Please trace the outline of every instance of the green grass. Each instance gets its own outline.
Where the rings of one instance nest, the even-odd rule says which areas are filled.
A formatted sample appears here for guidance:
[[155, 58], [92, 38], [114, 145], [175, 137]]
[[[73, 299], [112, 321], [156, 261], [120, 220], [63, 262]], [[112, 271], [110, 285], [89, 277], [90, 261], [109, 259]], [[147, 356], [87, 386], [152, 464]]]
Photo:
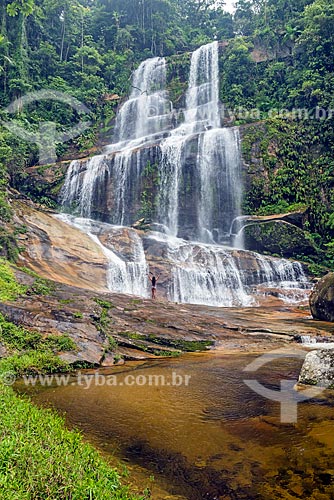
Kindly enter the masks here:
[[82, 313], [78, 311], [77, 311], [73, 313], [73, 317], [78, 319], [82, 319], [83, 317], [83, 313]]
[[79, 432], [66, 430], [63, 419], [50, 410], [39, 409], [31, 404], [26, 398], [15, 395], [13, 389], [0, 385], [0, 498], [7, 500], [124, 500], [133, 499], [126, 488], [121, 486], [117, 472], [109, 466], [92, 446], [84, 443]]
[[24, 353], [17, 353], [7, 358], [2, 359], [0, 363], [0, 379], [1, 377], [1, 373], [11, 373], [18, 377], [27, 374], [41, 374], [45, 373], [49, 374], [54, 373], [66, 372], [70, 371], [70, 366], [50, 351], [29, 351]]
[[0, 259], [0, 301], [11, 301], [15, 300], [18, 296], [23, 295], [26, 291], [28, 287], [18, 284], [16, 280], [13, 272], [8, 262], [7, 263], [4, 259]]
[[134, 340], [145, 340], [145, 336], [136, 332], [126, 331], [124, 332], [119, 332], [118, 335], [123, 337], [127, 339]]
[[106, 310], [113, 309], [115, 306], [109, 301], [98, 298], [94, 298], [93, 300], [101, 307]]
[[49, 335], [45, 338], [38, 332], [31, 331], [7, 321], [0, 312], [0, 340], [7, 348], [13, 356], [0, 360], [0, 372], [9, 372], [13, 373], [17, 376], [34, 373], [52, 373], [68, 371], [70, 368], [68, 364], [60, 359], [55, 353], [66, 351], [72, 351], [76, 349], [76, 344], [66, 334], [58, 335]]
[[108, 351], [111, 352], [115, 351], [117, 349], [118, 345], [117, 341], [110, 335], [108, 335]]
[[48, 335], [47, 337], [43, 337], [39, 332], [31, 331], [21, 326], [18, 326], [6, 320], [6, 319], [0, 312], [0, 340], [5, 346], [11, 350], [20, 351], [27, 351], [31, 350], [36, 351], [49, 351], [54, 352], [71, 351], [76, 349], [76, 344], [66, 334], [58, 335]]
[[158, 350], [154, 350], [152, 353], [156, 356], [161, 357], [174, 358], [179, 357], [182, 355], [182, 351], [176, 351]]
[[43, 339], [42, 343], [42, 347], [47, 347], [45, 348], [50, 349], [55, 352], [74, 351], [78, 348], [75, 343], [66, 333], [62, 335], [49, 335]]
[[194, 341], [188, 341], [179, 339], [172, 339], [160, 338], [160, 339], [153, 334], [149, 334], [145, 339], [153, 343], [157, 343], [168, 347], [172, 347], [181, 351], [188, 352], [195, 352], [204, 351], [208, 348], [212, 347], [214, 345], [214, 341], [209, 340], [207, 341], [202, 340]]

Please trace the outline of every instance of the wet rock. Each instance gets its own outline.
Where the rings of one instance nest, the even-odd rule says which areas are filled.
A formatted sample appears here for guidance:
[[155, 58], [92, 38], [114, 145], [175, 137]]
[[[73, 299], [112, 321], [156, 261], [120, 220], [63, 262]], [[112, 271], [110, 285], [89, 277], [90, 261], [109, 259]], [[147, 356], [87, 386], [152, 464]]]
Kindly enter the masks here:
[[[137, 253], [138, 243], [139, 238], [136, 232], [129, 228], [106, 226], [102, 231], [99, 238], [103, 245], [111, 250], [116, 253], [125, 261], [130, 262], [134, 262], [138, 257]], [[103, 225], [100, 226], [103, 228]]]
[[267, 252], [272, 254], [276, 254], [286, 258], [297, 258], [303, 255], [311, 255], [315, 256], [319, 255], [320, 251], [316, 246], [309, 233], [285, 221], [273, 221], [262, 223], [253, 223], [243, 228], [242, 232], [244, 236], [245, 247], [249, 250], [252, 250], [261, 253]]
[[101, 351], [91, 351], [86, 350], [85, 352], [73, 353], [63, 353], [59, 355], [60, 359], [76, 367], [82, 366], [87, 367], [96, 367], [100, 366], [101, 355]]
[[334, 350], [330, 349], [326, 349], [322, 350], [319, 350], [308, 353], [303, 364], [299, 379], [299, 383], [310, 385], [317, 385], [328, 388], [334, 388]]
[[312, 314], [314, 318], [319, 320], [326, 321], [334, 322], [334, 273], [329, 273], [318, 282], [310, 296], [310, 305]]
[[108, 353], [103, 357], [103, 361], [101, 361], [101, 366], [105, 368], [112, 367], [117, 365], [118, 366], [124, 365], [125, 363], [124, 359], [122, 357], [121, 358], [119, 353], [115, 354], [116, 353]]
[[76, 346], [76, 351], [60, 353], [60, 358], [70, 364], [78, 365], [99, 366], [105, 349], [105, 340], [97, 329], [95, 325], [89, 322], [79, 322], [69, 309], [67, 312], [65, 310], [59, 311], [55, 308], [48, 308], [46, 305], [47, 298], [43, 301], [31, 296], [30, 300], [26, 300], [19, 306], [12, 304], [0, 304], [0, 312], [4, 314], [8, 320], [20, 325], [28, 329], [32, 329], [44, 335], [50, 335], [64, 334], [69, 336]]

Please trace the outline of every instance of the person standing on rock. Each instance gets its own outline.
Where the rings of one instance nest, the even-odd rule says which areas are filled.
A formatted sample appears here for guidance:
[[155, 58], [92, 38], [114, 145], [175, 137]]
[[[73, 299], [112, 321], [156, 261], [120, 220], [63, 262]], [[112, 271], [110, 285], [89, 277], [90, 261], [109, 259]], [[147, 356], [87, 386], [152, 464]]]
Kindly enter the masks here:
[[150, 274], [152, 274], [152, 278], [149, 274], [149, 278], [151, 282], [152, 286], [152, 300], [155, 300], [156, 298], [157, 283], [159, 279], [160, 275], [159, 274], [156, 278], [151, 272]]

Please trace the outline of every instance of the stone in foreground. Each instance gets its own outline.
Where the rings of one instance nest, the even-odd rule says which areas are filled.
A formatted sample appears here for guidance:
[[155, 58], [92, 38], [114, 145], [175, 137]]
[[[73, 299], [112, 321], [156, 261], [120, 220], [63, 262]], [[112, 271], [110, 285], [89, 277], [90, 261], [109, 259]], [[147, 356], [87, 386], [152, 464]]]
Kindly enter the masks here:
[[328, 273], [325, 277], [320, 280], [313, 291], [310, 297], [310, 305], [312, 314], [314, 318], [319, 320], [326, 321], [334, 322], [334, 273]]
[[302, 367], [298, 383], [310, 385], [318, 385], [322, 387], [334, 389], [334, 349], [322, 349], [324, 350], [319, 350], [308, 353]]

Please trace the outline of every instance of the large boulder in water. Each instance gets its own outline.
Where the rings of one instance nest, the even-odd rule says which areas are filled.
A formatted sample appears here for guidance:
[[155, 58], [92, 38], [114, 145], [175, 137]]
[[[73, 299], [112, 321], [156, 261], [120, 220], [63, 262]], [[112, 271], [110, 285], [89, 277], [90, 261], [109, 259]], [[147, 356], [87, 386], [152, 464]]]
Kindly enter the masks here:
[[272, 221], [263, 223], [253, 223], [243, 228], [244, 240], [246, 249], [255, 251], [261, 253], [267, 252], [271, 254], [276, 254], [286, 258], [298, 258], [304, 255], [318, 255], [319, 251], [309, 233], [285, 221]]
[[310, 305], [312, 314], [315, 319], [326, 321], [334, 322], [334, 273], [328, 273], [325, 277], [321, 279], [315, 287], [310, 297]]
[[302, 367], [299, 379], [299, 383], [310, 385], [317, 385], [328, 388], [334, 388], [334, 349], [322, 349], [324, 350], [319, 350], [308, 353]]

